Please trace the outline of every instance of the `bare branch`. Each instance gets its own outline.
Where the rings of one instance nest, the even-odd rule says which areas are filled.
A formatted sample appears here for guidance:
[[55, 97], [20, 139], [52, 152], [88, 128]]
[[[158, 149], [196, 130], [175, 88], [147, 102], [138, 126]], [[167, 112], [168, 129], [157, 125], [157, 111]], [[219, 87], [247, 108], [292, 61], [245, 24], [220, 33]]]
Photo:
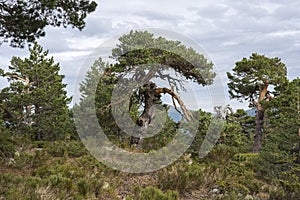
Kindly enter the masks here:
[[177, 82], [181, 88], [184, 89], [183, 85], [182, 81], [183, 83], [183, 80], [177, 79], [172, 77], [168, 74], [162, 74], [161, 71], [158, 70], [157, 73], [158, 73], [157, 77], [162, 78], [164, 80], [166, 80], [167, 78], [167, 80], [169, 84], [169, 85], [173, 85], [175, 86], [177, 91], [179, 90], [179, 87], [177, 86]]
[[175, 102], [174, 97], [172, 97], [172, 101], [175, 109], [183, 118], [184, 116], [181, 112], [177, 107]]
[[187, 121], [191, 121], [192, 119], [193, 118], [191, 113], [190, 112], [185, 106], [183, 102], [178, 95], [175, 94], [171, 89], [165, 88], [156, 88], [155, 91], [157, 94], [164, 93], [164, 94], [167, 93], [172, 96], [172, 98], [176, 99], [182, 110]]
[[29, 77], [27, 76], [24, 78], [21, 77], [15, 74], [6, 73], [5, 76], [9, 76], [10, 78], [14, 78], [18, 80], [23, 82], [25, 86], [26, 85], [29, 85], [30, 83]]

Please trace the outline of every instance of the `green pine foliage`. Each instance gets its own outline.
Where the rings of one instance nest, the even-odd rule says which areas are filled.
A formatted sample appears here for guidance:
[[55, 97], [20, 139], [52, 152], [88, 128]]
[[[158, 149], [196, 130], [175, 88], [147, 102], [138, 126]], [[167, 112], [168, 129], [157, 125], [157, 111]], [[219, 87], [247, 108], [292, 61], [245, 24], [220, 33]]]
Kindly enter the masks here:
[[0, 150], [0, 156], [2, 159], [6, 158], [10, 158], [14, 156], [15, 150], [15, 143], [11, 137], [11, 135], [9, 133], [1, 131], [0, 134], [0, 145], [1, 143]]
[[68, 0], [66, 1], [49, 0], [51, 1], [30, 0], [20, 1], [15, 0], [11, 1], [0, 1], [0, 45], [4, 42], [9, 42], [12, 47], [24, 47], [26, 42], [32, 43], [38, 38], [45, 36], [45, 26], [52, 26], [57, 27], [61, 26], [65, 27], [70, 26], [73, 28], [83, 29], [85, 26], [85, 19], [89, 13], [94, 12], [98, 4], [94, 1], [79, 0], [73, 1]]
[[[120, 43], [118, 44], [116, 48], [112, 49], [112, 57], [118, 61], [114, 68], [118, 72], [123, 72], [132, 68], [132, 66], [149, 65], [157, 66], [160, 65], [159, 70], [163, 71], [171, 68], [180, 73], [187, 79], [204, 86], [212, 84], [213, 80], [216, 75], [213, 71], [213, 63], [209, 61], [201, 54], [192, 48], [184, 45], [179, 41], [168, 40], [163, 37], [156, 37], [151, 33], [147, 31], [135, 31], [131, 30], [129, 34], [125, 34], [119, 38]], [[160, 77], [165, 77], [163, 73]]]
[[268, 137], [263, 151], [261, 152], [260, 157], [257, 161], [258, 169], [258, 173], [264, 176], [266, 179], [274, 181], [277, 185], [281, 187], [281, 191], [273, 192], [274, 198], [280, 198], [297, 199], [300, 195], [300, 186], [299, 182], [300, 178], [299, 170], [300, 142], [299, 129], [300, 125], [299, 114], [299, 100], [300, 82], [298, 77], [284, 87], [280, 88], [281, 95], [275, 98], [267, 105], [269, 109], [268, 116], [269, 116], [268, 131]]
[[63, 82], [64, 76], [59, 74], [60, 67], [58, 63], [55, 63], [53, 57], [48, 59], [48, 51], [43, 51], [42, 47], [36, 43], [30, 50], [30, 54], [28, 58], [13, 57], [8, 72], [4, 73], [4, 76], [9, 80], [10, 85], [2, 90], [2, 106], [5, 111], [4, 121], [13, 129], [18, 133], [27, 134], [31, 134], [36, 139], [52, 140], [53, 139], [64, 138], [65, 134], [70, 134], [71, 130], [71, 123], [67, 105], [71, 99], [67, 97], [65, 90], [66, 86]]

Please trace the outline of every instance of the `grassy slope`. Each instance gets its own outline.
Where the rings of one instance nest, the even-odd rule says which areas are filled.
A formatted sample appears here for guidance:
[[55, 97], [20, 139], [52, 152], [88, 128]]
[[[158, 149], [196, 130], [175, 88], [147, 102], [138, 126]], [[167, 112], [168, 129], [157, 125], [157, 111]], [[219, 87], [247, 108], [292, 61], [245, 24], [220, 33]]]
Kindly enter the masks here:
[[262, 177], [257, 177], [254, 171], [256, 155], [252, 154], [239, 154], [226, 145], [219, 145], [204, 159], [199, 161], [190, 157], [190, 155], [186, 155], [172, 165], [164, 169], [152, 173], [144, 174], [128, 174], [115, 171], [105, 166], [92, 157], [85, 149], [81, 142], [77, 141], [33, 142], [22, 139], [18, 139], [16, 153], [10, 158], [2, 158], [0, 166], [0, 199], [242, 199], [269, 199], [271, 195], [277, 192], [276, 186], [266, 182]]

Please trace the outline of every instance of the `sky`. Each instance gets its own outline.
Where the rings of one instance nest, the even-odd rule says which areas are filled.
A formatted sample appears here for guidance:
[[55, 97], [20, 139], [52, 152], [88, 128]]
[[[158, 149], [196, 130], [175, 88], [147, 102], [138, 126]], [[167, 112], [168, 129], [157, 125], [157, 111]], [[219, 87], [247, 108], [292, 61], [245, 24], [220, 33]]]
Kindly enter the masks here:
[[[86, 27], [81, 31], [70, 28], [60, 28], [46, 27], [46, 37], [37, 40], [45, 50], [49, 48], [49, 54], [54, 57], [55, 61], [60, 63], [61, 73], [65, 75], [64, 81], [67, 85], [68, 96], [73, 96], [78, 76], [83, 77], [82, 68], [86, 67], [87, 61], [91, 54], [99, 51], [99, 47], [103, 47], [103, 43], [133, 30], [163, 30], [173, 32], [188, 38], [202, 48], [212, 61], [218, 74], [217, 89], [213, 86], [209, 88], [201, 88], [191, 85], [197, 96], [196, 101], [187, 94], [182, 94], [188, 102], [188, 106], [194, 109], [198, 107], [212, 109], [212, 105], [223, 104], [229, 104], [234, 108], [247, 108], [248, 104], [230, 100], [227, 93], [227, 81], [226, 72], [231, 71], [237, 61], [245, 57], [247, 58], [254, 52], [271, 57], [279, 57], [288, 67], [288, 76], [290, 80], [300, 76], [300, 63], [299, 59], [300, 49], [300, 1], [290, 0], [283, 1], [275, 0], [191, 0], [187, 1], [155, 0], [148, 1], [144, 0], [132, 0], [126, 1], [114, 0], [97, 1], [98, 6], [95, 12], [89, 15], [86, 20]], [[28, 57], [28, 49], [14, 49], [7, 44], [3, 44], [0, 48], [0, 67], [6, 69], [12, 56]], [[5, 79], [0, 78], [0, 88], [4, 87], [7, 83]], [[218, 95], [220, 90], [225, 91], [225, 96]]]

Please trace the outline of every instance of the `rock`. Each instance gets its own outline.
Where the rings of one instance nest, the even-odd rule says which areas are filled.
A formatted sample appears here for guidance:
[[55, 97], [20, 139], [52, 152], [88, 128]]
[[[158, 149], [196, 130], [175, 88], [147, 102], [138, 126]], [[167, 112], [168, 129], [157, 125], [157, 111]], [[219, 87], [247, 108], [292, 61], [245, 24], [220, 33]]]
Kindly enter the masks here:
[[252, 196], [248, 194], [247, 196], [246, 194], [245, 200], [254, 200], [253, 196]]
[[220, 190], [216, 188], [214, 188], [211, 192], [214, 194], [219, 194], [220, 192]]
[[8, 165], [12, 165], [16, 162], [15, 161], [13, 158], [9, 158]]
[[15, 157], [20, 157], [20, 155], [19, 151], [16, 151], [15, 153]]
[[104, 182], [102, 187], [104, 190], [108, 189], [110, 185], [109, 184], [108, 182]]

